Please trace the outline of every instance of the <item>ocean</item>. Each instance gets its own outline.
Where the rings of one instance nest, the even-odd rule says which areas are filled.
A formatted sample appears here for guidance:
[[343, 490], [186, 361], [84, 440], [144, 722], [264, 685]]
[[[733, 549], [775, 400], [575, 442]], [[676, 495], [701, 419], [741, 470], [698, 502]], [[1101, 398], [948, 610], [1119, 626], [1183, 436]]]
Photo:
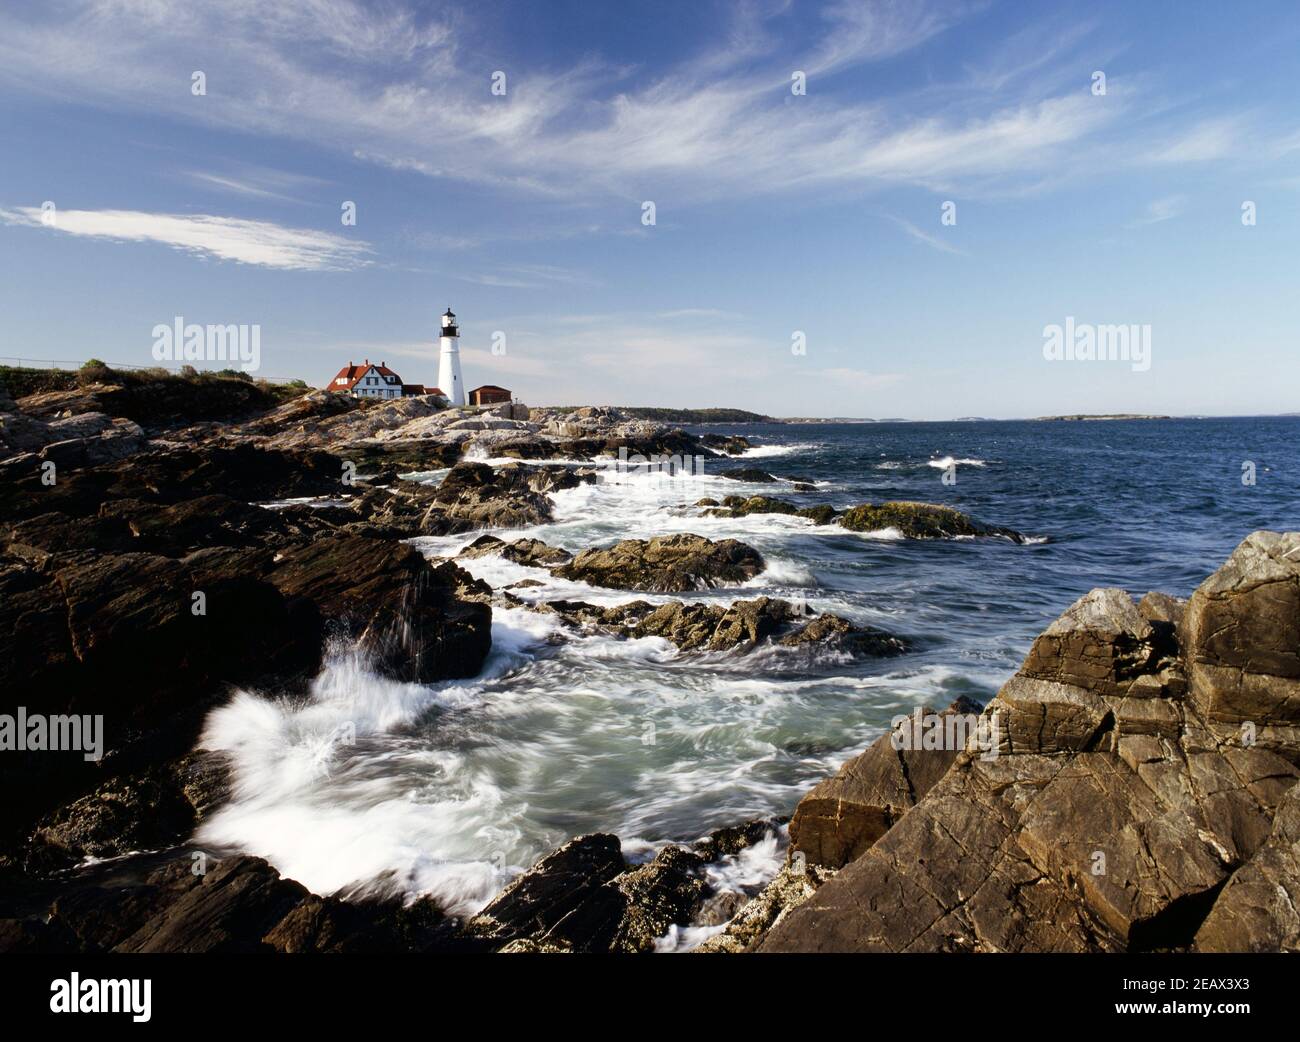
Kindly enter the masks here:
[[[687, 531], [748, 542], [763, 553], [768, 569], [745, 586], [702, 592], [688, 598], [723, 602], [764, 595], [790, 598], [907, 637], [914, 649], [899, 658], [854, 661], [822, 651], [763, 648], [747, 654], [687, 654], [660, 640], [560, 639], [556, 617], [523, 609], [494, 609], [493, 650], [482, 677], [428, 686], [379, 679], [347, 648], [338, 648], [307, 699], [269, 701], [256, 692], [242, 692], [209, 719], [204, 744], [230, 752], [236, 767], [235, 798], [201, 829], [198, 842], [256, 853], [318, 893], [431, 895], [459, 915], [475, 912], [517, 873], [576, 834], [616, 833], [630, 859], [754, 817], [789, 815], [804, 792], [885, 731], [891, 718], [924, 705], [942, 707], [961, 694], [987, 701], [1017, 668], [1035, 636], [1076, 598], [1097, 585], [1187, 595], [1252, 530], [1300, 528], [1300, 417], [1187, 420], [714, 426], [709, 432], [742, 434], [760, 446], [736, 461], [707, 461], [702, 474], [672, 478], [644, 474], [557, 493], [555, 523], [503, 535], [536, 537], [574, 551], [623, 538]], [[911, 499], [945, 504], [1033, 537], [1023, 546], [1001, 538], [916, 542], [891, 532], [857, 533], [781, 515], [705, 519], [692, 504], [730, 494], [774, 494], [808, 505]], [[527, 601], [570, 598], [605, 604], [665, 597], [596, 589], [489, 556], [460, 563], [497, 588], [528, 579], [538, 583], [512, 591]], [[782, 839], [773, 839], [718, 869], [720, 886], [751, 890], [777, 870]], [[717, 472], [742, 465], [813, 480], [815, 492], [795, 493], [788, 484], [738, 483]], [[475, 535], [414, 540], [430, 556], [451, 556]]]

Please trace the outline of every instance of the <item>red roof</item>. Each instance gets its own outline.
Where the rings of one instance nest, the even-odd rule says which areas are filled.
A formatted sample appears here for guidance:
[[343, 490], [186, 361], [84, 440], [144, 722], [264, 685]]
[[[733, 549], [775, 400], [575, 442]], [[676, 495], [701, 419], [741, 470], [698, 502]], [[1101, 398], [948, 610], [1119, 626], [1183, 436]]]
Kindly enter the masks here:
[[[350, 363], [342, 368], [330, 382], [330, 389], [337, 389], [341, 387], [350, 390], [355, 386], [357, 382], [373, 368], [380, 376], [389, 376], [397, 378], [397, 383], [401, 382], [400, 376], [383, 364], [372, 364], [367, 360], [361, 365], [354, 365]], [[342, 380], [342, 385], [338, 382]]]
[[473, 389], [468, 393], [472, 394], [481, 391], [500, 391], [508, 394], [511, 393], [508, 389], [495, 385], [483, 385]]

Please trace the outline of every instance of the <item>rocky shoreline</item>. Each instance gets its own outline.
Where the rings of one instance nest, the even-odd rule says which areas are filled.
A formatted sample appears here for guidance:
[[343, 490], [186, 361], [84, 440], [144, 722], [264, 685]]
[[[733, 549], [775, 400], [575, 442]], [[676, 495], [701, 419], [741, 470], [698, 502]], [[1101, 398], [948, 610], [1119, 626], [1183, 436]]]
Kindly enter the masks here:
[[[683, 653], [743, 655], [765, 646], [790, 655], [818, 646], [865, 658], [903, 653], [907, 639], [772, 597], [717, 603], [632, 599], [612, 606], [534, 597], [526, 582], [495, 589], [457, 563], [491, 554], [603, 590], [668, 595], [739, 585], [764, 571], [763, 555], [741, 541], [686, 534], [568, 549], [508, 532], [553, 520], [553, 493], [599, 480], [604, 456], [727, 459], [750, 447], [740, 438], [690, 433], [612, 410], [442, 409], [424, 398], [370, 403], [314, 391], [278, 404], [252, 401], [246, 388], [202, 386], [201, 422], [187, 421], [184, 387], [170, 387], [162, 416], [108, 383], [14, 399], [0, 391], [0, 677], [6, 713], [103, 715], [104, 757], [6, 748], [0, 774], [13, 798], [0, 814], [0, 951], [650, 951], [672, 948], [687, 930], [700, 951], [965, 951], [1274, 950], [1299, 948], [1300, 826], [1300, 536], [1256, 533], [1186, 603], [1151, 593], [1136, 605], [1123, 591], [1093, 590], [1041, 635], [1020, 670], [986, 707], [954, 702], [948, 715], [995, 722], [996, 745], [898, 750], [887, 734], [804, 797], [790, 819], [744, 822], [636, 862], [612, 835], [578, 836], [535, 864], [468, 921], [449, 917], [432, 903], [315, 896], [259, 858], [186, 846], [196, 827], [229, 797], [229, 765], [198, 747], [204, 718], [239, 684], [290, 699], [301, 695], [333, 645], [359, 649], [379, 675], [420, 682], [476, 676], [490, 651], [493, 608], [523, 608], [558, 618], [563, 634], [666, 639]], [[1026, 537], [934, 504], [878, 503], [835, 508], [770, 497], [729, 497], [684, 508], [706, 518], [777, 512], [852, 531], [892, 530], [905, 539]], [[718, 873], [759, 846], [787, 843], [786, 865], [770, 883], [741, 892], [718, 887]], [[459, 557], [430, 560], [404, 540], [465, 533]], [[398, 474], [451, 468], [437, 486]]]

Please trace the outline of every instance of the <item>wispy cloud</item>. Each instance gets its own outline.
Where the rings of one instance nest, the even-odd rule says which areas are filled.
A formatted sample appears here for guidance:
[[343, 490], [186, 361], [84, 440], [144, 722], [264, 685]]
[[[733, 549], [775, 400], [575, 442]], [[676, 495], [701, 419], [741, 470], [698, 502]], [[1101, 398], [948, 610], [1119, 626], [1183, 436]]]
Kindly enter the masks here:
[[548, 285], [596, 286], [600, 283], [585, 273], [554, 265], [535, 264], [504, 266], [496, 272], [454, 272], [451, 277], [476, 284], [502, 288], [538, 288]]
[[1224, 119], [1204, 120], [1188, 130], [1160, 141], [1149, 152], [1147, 157], [1151, 162], [1170, 163], [1204, 162], [1228, 157], [1239, 151], [1240, 120]]
[[318, 230], [285, 227], [271, 222], [210, 215], [161, 214], [121, 210], [57, 210], [47, 223], [40, 208], [25, 207], [0, 210], [0, 224], [43, 229], [63, 234], [125, 242], [155, 242], [195, 255], [278, 269], [318, 271], [352, 269], [369, 264], [370, 245]]
[[941, 238], [925, 231], [905, 219], [892, 215], [883, 215], [914, 239], [936, 250], [946, 253], [965, 256], [965, 252]]
[[[1078, 84], [1045, 88], [1019, 72], [1036, 67], [1033, 56], [1000, 54], [1002, 76], [1018, 82], [1018, 90], [971, 93], [964, 81], [865, 102], [835, 93], [834, 74], [922, 47], [981, 7], [892, 0], [831, 4], [822, 14], [817, 35], [783, 53], [779, 66], [807, 71], [810, 95], [791, 97], [787, 72], [755, 57], [779, 52], [787, 4], [743, 5], [733, 22], [734, 54], [685, 59], [627, 86], [627, 70], [593, 57], [569, 68], [510, 70], [507, 97], [489, 94], [492, 45], [477, 34], [472, 13], [421, 12], [342, 0], [271, 6], [247, 0], [151, 0], [147, 2], [67, 0], [58, 18], [0, 13], [0, 78], [78, 99], [145, 108], [176, 118], [311, 141], [399, 169], [569, 200], [640, 199], [650, 190], [681, 200], [834, 187], [862, 191], [883, 183], [949, 185], [976, 178], [1031, 182], [1069, 162], [1068, 148], [1122, 121], [1127, 101], [1119, 94], [1100, 103]], [[1170, 143], [1167, 157], [1216, 151], [1216, 137]], [[204, 54], [209, 92], [196, 99], [187, 89], [196, 54]], [[1064, 46], [1076, 45], [1084, 29], [1064, 35]]]
[[230, 194], [260, 199], [268, 199], [301, 204], [303, 192], [328, 183], [322, 179], [289, 172], [258, 167], [243, 165], [232, 171], [185, 170], [178, 173], [182, 178], [199, 186]]
[[1176, 195], [1155, 200], [1148, 204], [1146, 215], [1131, 223], [1136, 226], [1158, 223], [1178, 217], [1185, 211], [1188, 200], [1185, 195]]

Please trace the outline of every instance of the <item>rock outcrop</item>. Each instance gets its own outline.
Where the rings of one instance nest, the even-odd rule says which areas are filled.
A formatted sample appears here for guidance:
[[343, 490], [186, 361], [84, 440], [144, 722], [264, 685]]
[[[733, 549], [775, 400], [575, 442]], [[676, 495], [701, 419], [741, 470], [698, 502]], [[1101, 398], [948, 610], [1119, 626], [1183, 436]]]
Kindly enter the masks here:
[[609, 548], [595, 548], [582, 551], [570, 562], [553, 570], [557, 576], [608, 588], [654, 592], [679, 592], [741, 583], [758, 575], [765, 566], [759, 551], [737, 540], [729, 539], [716, 542], [697, 535], [681, 533], [670, 536], [658, 536], [649, 540], [631, 539], [621, 541]]
[[532, 567], [548, 567], [564, 563], [572, 558], [572, 554], [560, 547], [553, 547], [538, 539], [520, 539], [508, 542], [491, 535], [483, 535], [462, 550], [458, 556], [462, 558], [476, 558], [488, 556], [499, 556], [514, 563]]
[[[895, 732], [912, 726], [911, 717], [872, 744], [866, 751], [845, 763], [835, 776], [822, 781], [800, 801], [790, 823], [790, 849], [793, 854], [803, 854], [807, 862], [819, 867], [836, 870], [857, 859], [933, 788], [957, 758], [957, 748], [924, 749], [919, 743], [898, 741]], [[938, 716], [977, 716], [984, 707], [967, 699], [959, 699]]]
[[[194, 820], [184, 798], [166, 778], [167, 764], [192, 749], [204, 714], [235, 684], [292, 694], [320, 669], [326, 644], [341, 638], [368, 656], [374, 669], [405, 680], [427, 681], [476, 675], [490, 647], [491, 609], [476, 593], [474, 579], [451, 561], [435, 566], [414, 548], [395, 541], [410, 530], [376, 532], [363, 518], [381, 509], [380, 499], [345, 481], [339, 460], [325, 453], [265, 450], [243, 443], [235, 446], [154, 448], [123, 461], [59, 468], [52, 484], [25, 463], [0, 484], [0, 682], [7, 712], [103, 715], [104, 761], [10, 750], [0, 761], [0, 783], [22, 786], [24, 798], [0, 806], [0, 864], [7, 855], [42, 871], [76, 855], [101, 856], [111, 849], [96, 837], [116, 820], [124, 837], [141, 828], [140, 845], [159, 846], [182, 839]], [[265, 509], [254, 501], [333, 495], [339, 504], [361, 499], [361, 513], [344, 506]], [[428, 505], [433, 491], [418, 485], [403, 500]]]
[[[1120, 590], [1096, 590], [1079, 600], [1037, 640], [1021, 668], [983, 712], [996, 742], [988, 749], [911, 754], [951, 758], [951, 766], [913, 807], [899, 806], [888, 798], [888, 772], [859, 786], [853, 777], [873, 764], [891, 766], [875, 748], [821, 790], [791, 825], [794, 842], [824, 861], [853, 858], [755, 943], [759, 951], [1140, 951], [1174, 949], [1258, 951], [1297, 947], [1295, 852], [1300, 745], [1294, 737], [1297, 638], [1300, 607], [1300, 534], [1254, 533], [1185, 605], [1161, 595], [1149, 595], [1137, 606]], [[836, 810], [845, 790], [853, 792], [843, 831], [838, 832]]]
[[433, 501], [446, 517], [466, 522], [472, 528], [516, 528], [548, 522], [553, 517], [549, 496], [534, 487], [536, 476], [531, 473], [532, 469], [515, 463], [496, 468], [481, 463], [461, 462], [452, 468], [438, 487]]
[[704, 869], [711, 863], [733, 856], [772, 833], [777, 826], [772, 821], [757, 821], [711, 834], [692, 847], [672, 845], [662, 848], [652, 860], [636, 866], [627, 865], [616, 836], [601, 834], [578, 837], [545, 857], [517, 878], [463, 928], [465, 934], [503, 952], [581, 952], [643, 953], [653, 951], [672, 926], [690, 923], [715, 893]]
[[1018, 543], [1026, 541], [1023, 535], [1010, 529], [983, 524], [952, 508], [917, 502], [900, 501], [877, 504], [862, 504], [843, 511], [837, 518], [838, 523], [851, 531], [866, 532], [894, 529], [907, 538], [924, 539], [966, 537], [1002, 537]]
[[536, 610], [553, 612], [584, 632], [598, 632], [621, 638], [659, 637], [674, 644], [683, 651], [748, 651], [762, 645], [829, 649], [856, 656], [884, 657], [903, 653], [909, 647], [905, 640], [873, 627], [856, 625], [830, 613], [816, 615], [785, 600], [765, 597], [731, 602], [731, 606], [673, 601], [658, 606], [642, 600], [606, 607], [579, 601], [542, 601], [533, 606]]
[[[152, 868], [145, 858], [108, 866], [84, 873], [62, 889], [42, 918], [21, 918], [0, 906], [0, 952], [32, 951], [75, 954], [120, 953], [380, 953], [444, 951], [458, 948], [453, 925], [427, 899], [405, 907], [400, 900], [351, 902], [315, 896], [293, 880], [284, 879], [262, 859], [242, 855], [215, 859], [202, 852], [177, 851]], [[40, 891], [22, 896], [25, 902], [40, 901]]]
[[[783, 514], [805, 518], [818, 525], [837, 523], [847, 530], [857, 532], [881, 532], [891, 530], [908, 539], [1003, 538], [1019, 544], [1027, 542], [1026, 536], [1012, 529], [984, 524], [953, 508], [932, 504], [904, 501], [864, 504], [842, 509], [826, 504], [802, 507], [788, 500], [765, 496], [726, 496], [720, 504], [708, 498], [695, 505], [704, 507], [707, 516], [740, 517], [752, 514]], [[735, 472], [721, 476], [734, 476]], [[760, 480], [752, 477], [745, 480]]]

